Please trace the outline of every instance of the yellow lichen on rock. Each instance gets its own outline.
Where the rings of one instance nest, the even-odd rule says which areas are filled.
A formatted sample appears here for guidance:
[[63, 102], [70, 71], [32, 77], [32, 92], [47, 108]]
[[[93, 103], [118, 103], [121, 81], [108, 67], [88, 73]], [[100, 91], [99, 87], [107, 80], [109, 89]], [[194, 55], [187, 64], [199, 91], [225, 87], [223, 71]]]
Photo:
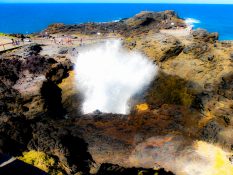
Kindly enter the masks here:
[[23, 154], [20, 158], [19, 156], [18, 159], [24, 162], [32, 165], [50, 174], [55, 175], [62, 175], [64, 174], [60, 171], [55, 169], [60, 169], [57, 166], [57, 164], [54, 158], [49, 156], [43, 152], [32, 150], [28, 152], [23, 152]]
[[75, 93], [76, 93], [75, 82], [75, 75], [74, 71], [70, 71], [69, 74], [69, 76], [67, 78], [63, 79], [61, 83], [57, 85], [60, 86], [58, 87], [62, 89], [62, 98], [64, 102], [65, 98], [65, 97], [69, 96]]

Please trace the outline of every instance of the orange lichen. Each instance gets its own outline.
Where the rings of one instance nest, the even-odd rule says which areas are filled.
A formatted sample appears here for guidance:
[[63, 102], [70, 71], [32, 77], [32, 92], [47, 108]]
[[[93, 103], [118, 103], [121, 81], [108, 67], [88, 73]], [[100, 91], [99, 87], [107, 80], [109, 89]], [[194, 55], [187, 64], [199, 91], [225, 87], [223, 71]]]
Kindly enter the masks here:
[[213, 119], [214, 116], [210, 113], [212, 112], [207, 111], [209, 112], [206, 112], [204, 117], [199, 121], [198, 126], [201, 128], [203, 128], [209, 121]]
[[145, 111], [149, 110], [149, 107], [147, 103], [144, 103], [136, 105], [136, 110], [139, 112]]
[[168, 136], [168, 137], [161, 138], [156, 140], [152, 142], [151, 141], [151, 145], [150, 143], [149, 146], [153, 146], [154, 148], [154, 146], [159, 147], [161, 147], [165, 144], [172, 141], [173, 137], [172, 136]]

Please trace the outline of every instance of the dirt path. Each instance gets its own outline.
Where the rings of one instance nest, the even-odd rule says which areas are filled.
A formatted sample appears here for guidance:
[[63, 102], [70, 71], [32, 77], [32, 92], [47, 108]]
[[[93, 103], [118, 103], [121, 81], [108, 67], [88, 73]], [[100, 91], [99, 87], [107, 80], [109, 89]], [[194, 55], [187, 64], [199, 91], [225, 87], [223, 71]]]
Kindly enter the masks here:
[[190, 35], [191, 29], [187, 28], [185, 29], [174, 29], [160, 30], [161, 33], [171, 35], [177, 37], [184, 37]]

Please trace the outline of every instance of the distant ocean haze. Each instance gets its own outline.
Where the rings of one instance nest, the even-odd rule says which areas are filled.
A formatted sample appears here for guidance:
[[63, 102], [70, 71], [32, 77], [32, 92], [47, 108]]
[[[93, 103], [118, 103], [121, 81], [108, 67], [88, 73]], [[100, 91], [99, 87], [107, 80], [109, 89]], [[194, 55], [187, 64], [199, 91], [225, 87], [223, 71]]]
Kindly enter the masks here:
[[38, 32], [44, 29], [49, 25], [53, 23], [76, 24], [88, 22], [105, 22], [119, 20], [123, 18], [127, 18], [133, 16], [141, 11], [154, 11], [175, 10], [181, 18], [184, 18], [191, 25], [195, 28], [204, 28], [211, 32], [219, 32], [221, 40], [233, 40], [233, 5], [206, 5], [174, 4], [0, 4], [0, 32], [5, 33], [25, 33], [23, 34]]

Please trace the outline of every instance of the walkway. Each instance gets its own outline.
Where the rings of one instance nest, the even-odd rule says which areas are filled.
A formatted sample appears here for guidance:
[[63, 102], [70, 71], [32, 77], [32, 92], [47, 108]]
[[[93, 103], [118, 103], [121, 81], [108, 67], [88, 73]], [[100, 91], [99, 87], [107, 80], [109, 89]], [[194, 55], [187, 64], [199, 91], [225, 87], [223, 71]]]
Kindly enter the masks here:
[[35, 43], [47, 45], [56, 45], [73, 46], [78, 46], [82, 44], [92, 44], [111, 39], [116, 39], [119, 37], [99, 37], [95, 38], [86, 38], [82, 39], [82, 41], [79, 39], [72, 39], [70, 43], [65, 42], [65, 40], [62, 41], [64, 42], [58, 42], [59, 40], [59, 38], [56, 39], [56, 44], [52, 39], [40, 38], [34, 38], [30, 41], [32, 42], [20, 42], [19, 45], [14, 45], [10, 42], [7, 42], [3, 44], [0, 44], [0, 52], [9, 50], [21, 47], [27, 45], [32, 44], [30, 43]]

